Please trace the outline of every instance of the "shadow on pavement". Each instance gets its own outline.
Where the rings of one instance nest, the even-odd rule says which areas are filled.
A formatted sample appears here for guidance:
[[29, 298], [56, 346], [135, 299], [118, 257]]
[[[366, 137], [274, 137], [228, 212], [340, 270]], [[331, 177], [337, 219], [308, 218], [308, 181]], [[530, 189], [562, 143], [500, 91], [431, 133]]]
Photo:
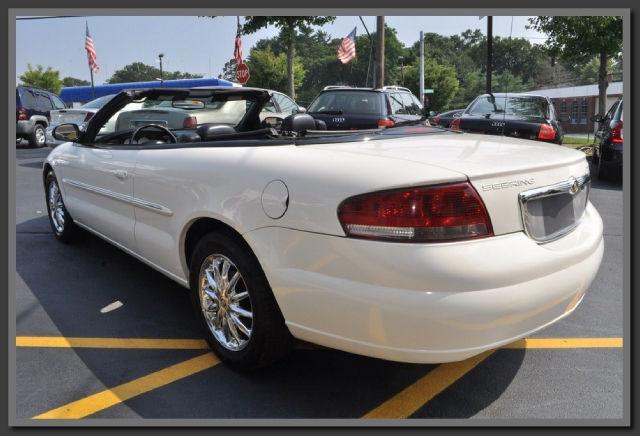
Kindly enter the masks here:
[[[18, 224], [16, 239], [17, 272], [60, 333], [68, 337], [167, 338], [202, 338], [201, 333], [192, 312], [188, 291], [146, 265], [87, 232], [75, 243], [67, 245], [58, 242], [48, 230], [47, 218], [43, 216]], [[259, 418], [292, 417], [321, 418], [360, 417], [429, 372], [436, 365], [420, 365], [389, 362], [332, 350], [298, 350], [272, 366], [250, 374], [233, 371], [222, 364], [156, 390], [126, 401], [126, 406], [120, 405], [97, 413], [95, 417], [117, 417], [123, 406], [145, 418]], [[522, 362], [525, 351], [512, 350], [495, 354], [428, 404], [428, 416], [455, 417], [470, 416], [495, 401], [514, 378]], [[110, 350], [78, 349], [73, 351], [100, 382], [107, 386], [115, 386], [175, 362], [176, 356], [188, 357], [202, 353], [165, 350]], [[44, 313], [26, 304], [21, 313], [17, 313], [19, 335], [41, 334]], [[117, 300], [124, 304], [121, 308], [105, 314], [99, 310]], [[43, 361], [41, 374], [33, 374], [33, 381], [50, 376]], [[68, 401], [76, 400], [94, 392], [87, 389]], [[50, 403], [49, 409], [63, 405]]]

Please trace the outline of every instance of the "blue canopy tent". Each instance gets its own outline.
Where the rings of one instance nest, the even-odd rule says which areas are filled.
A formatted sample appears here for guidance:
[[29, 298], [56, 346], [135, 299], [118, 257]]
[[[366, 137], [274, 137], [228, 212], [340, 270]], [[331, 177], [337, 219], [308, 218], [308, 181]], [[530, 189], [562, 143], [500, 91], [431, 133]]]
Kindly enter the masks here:
[[[147, 81], [145, 82], [136, 82], [108, 84], [95, 86], [93, 92], [91, 86], [84, 86], [66, 87], [61, 90], [60, 97], [66, 104], [79, 103], [84, 103], [92, 100], [96, 98], [117, 93], [123, 90], [131, 89], [150, 88], [160, 88], [160, 81]], [[226, 80], [214, 78], [199, 78], [197, 79], [186, 79], [164, 80], [162, 87], [169, 88], [189, 88], [205, 86], [240, 86], [237, 84]]]

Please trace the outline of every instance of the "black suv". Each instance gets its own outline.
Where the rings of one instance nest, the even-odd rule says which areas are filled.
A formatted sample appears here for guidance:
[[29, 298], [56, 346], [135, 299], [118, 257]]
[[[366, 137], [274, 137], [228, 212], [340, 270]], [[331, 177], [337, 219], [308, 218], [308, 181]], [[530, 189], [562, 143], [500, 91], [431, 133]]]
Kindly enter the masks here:
[[599, 179], [613, 179], [620, 180], [622, 173], [623, 145], [623, 101], [619, 100], [612, 104], [605, 116], [597, 115], [592, 119], [599, 124], [598, 129], [595, 134], [596, 140], [593, 153], [592, 161], [596, 168], [596, 174]]
[[46, 145], [46, 129], [49, 124], [50, 116], [50, 111], [54, 109], [63, 109], [66, 107], [63, 101], [55, 94], [45, 90], [37, 88], [25, 86], [17, 86], [16, 91], [16, 140], [23, 139], [27, 139], [31, 147], [42, 147]]
[[423, 106], [419, 100], [409, 89], [395, 86], [388, 86], [381, 88], [359, 88], [343, 86], [326, 86], [310, 105], [306, 112], [314, 118], [325, 122], [328, 130], [375, 129], [385, 127], [391, 127], [405, 123], [418, 121], [424, 118]]

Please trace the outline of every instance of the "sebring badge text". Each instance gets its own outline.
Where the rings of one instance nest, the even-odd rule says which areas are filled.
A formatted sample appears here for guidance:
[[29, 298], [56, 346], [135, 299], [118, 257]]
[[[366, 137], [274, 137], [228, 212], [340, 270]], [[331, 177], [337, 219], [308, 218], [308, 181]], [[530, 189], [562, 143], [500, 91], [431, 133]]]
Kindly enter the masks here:
[[503, 182], [490, 184], [482, 184], [482, 190], [484, 191], [505, 189], [523, 186], [533, 185], [535, 182], [534, 178], [530, 178], [526, 179], [521, 179]]

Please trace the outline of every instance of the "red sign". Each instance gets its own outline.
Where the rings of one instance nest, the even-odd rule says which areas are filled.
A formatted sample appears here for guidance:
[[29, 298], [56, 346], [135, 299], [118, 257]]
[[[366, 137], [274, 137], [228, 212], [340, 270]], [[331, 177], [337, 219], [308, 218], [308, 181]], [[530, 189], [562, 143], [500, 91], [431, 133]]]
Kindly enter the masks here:
[[249, 71], [249, 67], [244, 63], [242, 63], [237, 66], [236, 73], [236, 78], [239, 83], [243, 85], [247, 83], [250, 77]]

